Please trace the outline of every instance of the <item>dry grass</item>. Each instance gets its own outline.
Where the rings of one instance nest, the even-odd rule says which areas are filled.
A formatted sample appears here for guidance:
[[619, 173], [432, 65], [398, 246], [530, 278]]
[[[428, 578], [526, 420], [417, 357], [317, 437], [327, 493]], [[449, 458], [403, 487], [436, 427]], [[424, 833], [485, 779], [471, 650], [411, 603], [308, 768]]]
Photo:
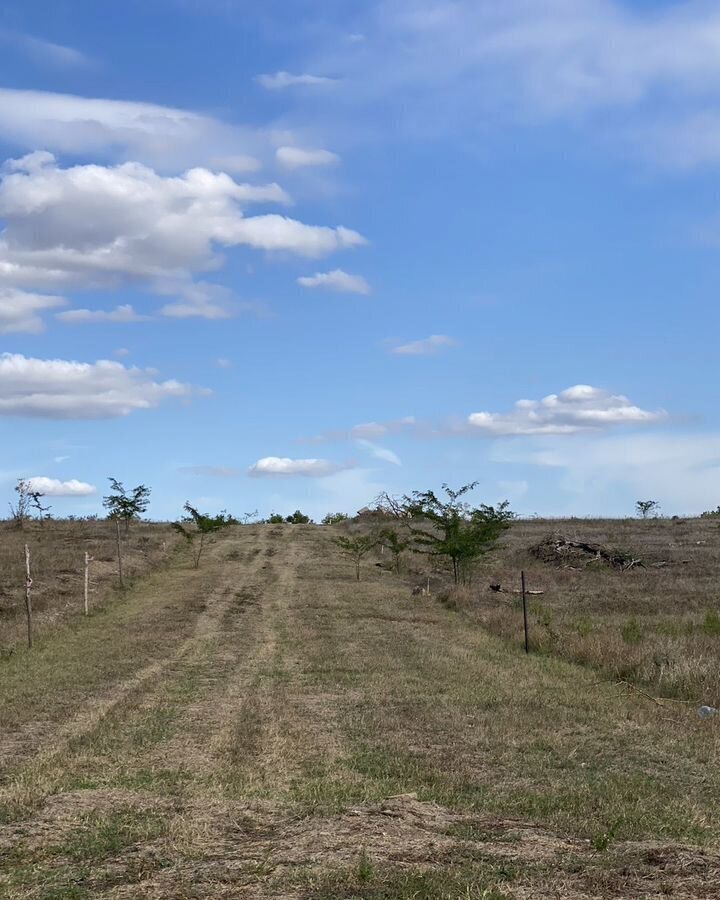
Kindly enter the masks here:
[[[17, 644], [25, 640], [25, 617], [24, 594], [25, 568], [24, 545], [28, 545], [31, 552], [32, 591], [35, 631], [38, 637], [49, 634], [59, 624], [82, 614], [84, 601], [84, 557], [86, 551], [92, 556], [90, 606], [94, 610], [101, 609], [116, 596], [118, 584], [115, 522], [104, 520], [70, 521], [50, 521], [41, 524], [35, 521], [27, 523], [24, 529], [18, 529], [13, 522], [0, 521], [0, 655], [13, 651]], [[167, 524], [135, 523], [122, 539], [124, 576], [128, 583], [160, 566], [168, 560], [177, 544], [177, 536]]]
[[[596, 673], [550, 654], [528, 657], [469, 620], [463, 608], [476, 609], [475, 595], [456, 593], [454, 605], [411, 593], [412, 577], [385, 572], [383, 556], [367, 562], [360, 585], [323, 528], [250, 526], [233, 529], [212, 546], [199, 572], [183, 559], [141, 581], [98, 616], [62, 624], [31, 654], [22, 649], [0, 663], [0, 896], [8, 900], [254, 898], [401, 900], [405, 898], [478, 898], [711, 898], [720, 891], [720, 785], [717, 720], [701, 720], [681, 703], [662, 710], [639, 694], [624, 695], [598, 686]], [[523, 556], [528, 534], [511, 535], [513, 544], [486, 563], [488, 575], [504, 559], [508, 574]]]
[[[629, 680], [649, 687], [660, 696], [720, 706], [720, 530], [713, 520], [588, 521], [572, 520], [568, 522], [522, 522], [513, 527], [497, 550], [486, 559], [476, 577], [471, 612], [485, 627], [517, 644], [522, 640], [522, 619], [518, 595], [492, 593], [486, 586], [493, 581], [517, 590], [521, 568], [526, 571], [529, 587], [544, 590], [544, 595], [530, 598], [531, 643], [534, 649], [587, 665], [616, 680]], [[528, 550], [552, 532], [621, 550], [645, 561], [645, 565], [624, 572], [601, 563], [574, 563], [572, 567], [539, 561]]]

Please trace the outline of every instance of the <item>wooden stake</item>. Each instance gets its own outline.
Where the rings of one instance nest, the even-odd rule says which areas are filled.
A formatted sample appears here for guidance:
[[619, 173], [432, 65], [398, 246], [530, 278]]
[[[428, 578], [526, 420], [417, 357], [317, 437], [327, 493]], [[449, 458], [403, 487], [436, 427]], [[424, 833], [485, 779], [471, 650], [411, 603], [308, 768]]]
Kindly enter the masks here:
[[119, 583], [121, 588], [124, 588], [122, 564], [121, 536], [120, 531], [120, 522], [119, 518], [116, 518], [116, 537], [118, 561], [118, 565]]
[[522, 597], [524, 625], [524, 632], [525, 650], [526, 654], [529, 654], [529, 638], [528, 627], [527, 604], [527, 596], [525, 574], [523, 570], [521, 573]]
[[26, 571], [25, 586], [25, 599], [27, 623], [27, 633], [28, 647], [32, 648], [33, 641], [32, 630], [32, 604], [31, 591], [32, 583], [30, 565], [30, 553], [29, 546], [26, 544], [24, 548], [25, 554]]
[[86, 550], [85, 555], [84, 585], [84, 612], [85, 616], [89, 616], [89, 564], [93, 559]]

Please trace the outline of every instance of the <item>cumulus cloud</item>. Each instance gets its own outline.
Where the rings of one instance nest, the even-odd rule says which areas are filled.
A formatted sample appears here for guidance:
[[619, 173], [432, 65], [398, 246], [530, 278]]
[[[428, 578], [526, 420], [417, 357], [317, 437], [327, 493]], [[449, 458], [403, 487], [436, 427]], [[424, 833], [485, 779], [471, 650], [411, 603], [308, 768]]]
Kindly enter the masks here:
[[137, 410], [153, 408], [170, 398], [187, 398], [197, 394], [208, 393], [175, 380], [155, 381], [155, 371], [125, 366], [118, 362], [102, 360], [90, 364], [59, 359], [34, 359], [18, 354], [5, 353], [0, 356], [0, 415], [58, 419], [100, 419], [126, 416]]
[[252, 159], [259, 165], [256, 154], [270, 153], [271, 135], [259, 130], [230, 126], [210, 117], [187, 110], [147, 103], [84, 97], [48, 92], [0, 88], [0, 128], [5, 142], [29, 150], [42, 147], [62, 153], [101, 156], [112, 159], [134, 159], [166, 169], [180, 169], [203, 162], [211, 166], [219, 165], [216, 161], [235, 161], [241, 165], [228, 171], [250, 171], [247, 165]]
[[55, 497], [66, 497], [89, 496], [97, 493], [97, 488], [90, 484], [74, 479], [63, 481], [43, 476], [33, 476], [27, 480], [32, 490], [37, 491], [46, 496]]
[[276, 150], [276, 160], [285, 168], [292, 170], [305, 167], [313, 167], [334, 165], [340, 163], [340, 157], [336, 154], [325, 149], [307, 149], [294, 146], [282, 146]]
[[352, 293], [363, 295], [368, 295], [371, 291], [370, 285], [362, 276], [350, 274], [340, 269], [325, 273], [317, 273], [312, 276], [303, 276], [296, 279], [301, 286], [309, 288], [315, 288], [319, 287], [339, 292]]
[[192, 169], [179, 176], [166, 177], [137, 162], [112, 166], [80, 165], [62, 169], [50, 153], [37, 152], [8, 164], [0, 180], [0, 215], [6, 226], [0, 237], [0, 278], [18, 287], [111, 287], [127, 282], [144, 281], [166, 295], [168, 283], [182, 292], [181, 302], [165, 308], [164, 315], [219, 317], [226, 305], [217, 301], [222, 287], [191, 283], [192, 273], [218, 267], [222, 261], [216, 248], [243, 245], [266, 251], [282, 251], [312, 258], [365, 243], [361, 235], [349, 229], [310, 225], [278, 214], [246, 216], [244, 208], [253, 203], [289, 203], [289, 198], [278, 184], [252, 185], [235, 182], [229, 175], [202, 168]]
[[457, 342], [452, 338], [446, 335], [432, 335], [427, 338], [404, 344], [393, 347], [391, 351], [393, 354], [409, 356], [422, 356], [435, 355], [443, 350], [456, 346]]
[[249, 468], [248, 473], [251, 477], [285, 477], [298, 476], [314, 478], [322, 478], [330, 476], [351, 467], [347, 464], [336, 463], [325, 459], [297, 459], [273, 457], [267, 457], [259, 460]]
[[272, 74], [263, 74], [256, 76], [255, 81], [267, 90], [280, 90], [295, 87], [320, 87], [333, 85], [338, 80], [325, 76], [321, 76], [310, 74], [295, 74], [285, 71], [279, 71]]
[[492, 436], [525, 435], [558, 435], [600, 430], [623, 425], [643, 425], [657, 423], [668, 417], [664, 410], [647, 411], [631, 403], [627, 397], [610, 393], [602, 389], [586, 385], [576, 385], [557, 394], [551, 394], [539, 401], [519, 400], [510, 413], [479, 412], [471, 414], [467, 419], [470, 432]]
[[57, 319], [68, 324], [103, 323], [135, 323], [145, 321], [149, 318], [136, 312], [132, 305], [127, 304], [117, 306], [111, 310], [93, 310], [80, 308], [68, 310], [56, 314]]
[[58, 296], [36, 294], [10, 287], [0, 287], [0, 333], [38, 333], [44, 330], [44, 321], [40, 314], [65, 304], [67, 300]]

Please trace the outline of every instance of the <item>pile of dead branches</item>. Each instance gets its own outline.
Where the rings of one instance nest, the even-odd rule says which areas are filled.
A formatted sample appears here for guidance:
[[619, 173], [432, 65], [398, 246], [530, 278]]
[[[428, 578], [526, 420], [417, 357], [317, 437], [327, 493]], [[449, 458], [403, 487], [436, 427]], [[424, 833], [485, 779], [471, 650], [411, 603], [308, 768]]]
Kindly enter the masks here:
[[532, 555], [545, 562], [559, 565], [565, 568], [581, 569], [594, 564], [608, 565], [613, 568], [626, 571], [635, 567], [644, 567], [644, 561], [625, 551], [609, 548], [579, 540], [570, 539], [560, 535], [552, 535], [529, 549]]

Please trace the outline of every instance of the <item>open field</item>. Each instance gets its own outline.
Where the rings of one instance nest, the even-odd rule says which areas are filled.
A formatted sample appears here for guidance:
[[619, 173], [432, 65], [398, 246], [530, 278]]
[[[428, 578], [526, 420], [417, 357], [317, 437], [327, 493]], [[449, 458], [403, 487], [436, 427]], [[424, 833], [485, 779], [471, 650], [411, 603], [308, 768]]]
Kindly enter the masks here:
[[[412, 596], [410, 587], [422, 579], [422, 560], [408, 559], [402, 576], [389, 572], [385, 555], [367, 560], [361, 583], [330, 541], [332, 529], [309, 526], [237, 526], [212, 545], [199, 571], [180, 553], [87, 618], [71, 614], [46, 629], [31, 654], [21, 647], [0, 663], [0, 897], [9, 898], [324, 898], [572, 898], [711, 898], [720, 895], [720, 722], [697, 717], [694, 705], [669, 700], [659, 706], [642, 693], [615, 688], [615, 652], [643, 653], [661, 639], [678, 655], [697, 644], [698, 654], [712, 656], [716, 640], [707, 613], [717, 606], [717, 526], [711, 522], [518, 523], [483, 562], [470, 594]], [[667, 566], [620, 572], [597, 567], [567, 569], [535, 559], [526, 550], [553, 529], [628, 549]], [[521, 566], [545, 593], [533, 615], [533, 640], [545, 651], [525, 657], [514, 599], [485, 589], [491, 579], [514, 587]], [[704, 703], [718, 697], [713, 673], [670, 684], [662, 679], [627, 671], [671, 696], [702, 691]], [[577, 617], [592, 620], [585, 634], [612, 663], [565, 646]], [[621, 628], [634, 616], [642, 635], [626, 641]]]
[[[0, 656], [14, 651], [18, 643], [26, 640], [24, 594], [25, 568], [24, 545], [28, 544], [31, 554], [32, 596], [36, 636], [49, 635], [58, 624], [72, 619], [84, 610], [84, 564], [86, 551], [91, 557], [89, 606], [93, 609], [101, 608], [114, 598], [118, 585], [118, 572], [115, 522], [106, 520], [45, 521], [28, 520], [22, 530], [10, 521], [0, 522]], [[179, 541], [169, 525], [136, 522], [126, 535], [123, 527], [121, 533], [124, 579], [130, 582], [165, 563]]]

